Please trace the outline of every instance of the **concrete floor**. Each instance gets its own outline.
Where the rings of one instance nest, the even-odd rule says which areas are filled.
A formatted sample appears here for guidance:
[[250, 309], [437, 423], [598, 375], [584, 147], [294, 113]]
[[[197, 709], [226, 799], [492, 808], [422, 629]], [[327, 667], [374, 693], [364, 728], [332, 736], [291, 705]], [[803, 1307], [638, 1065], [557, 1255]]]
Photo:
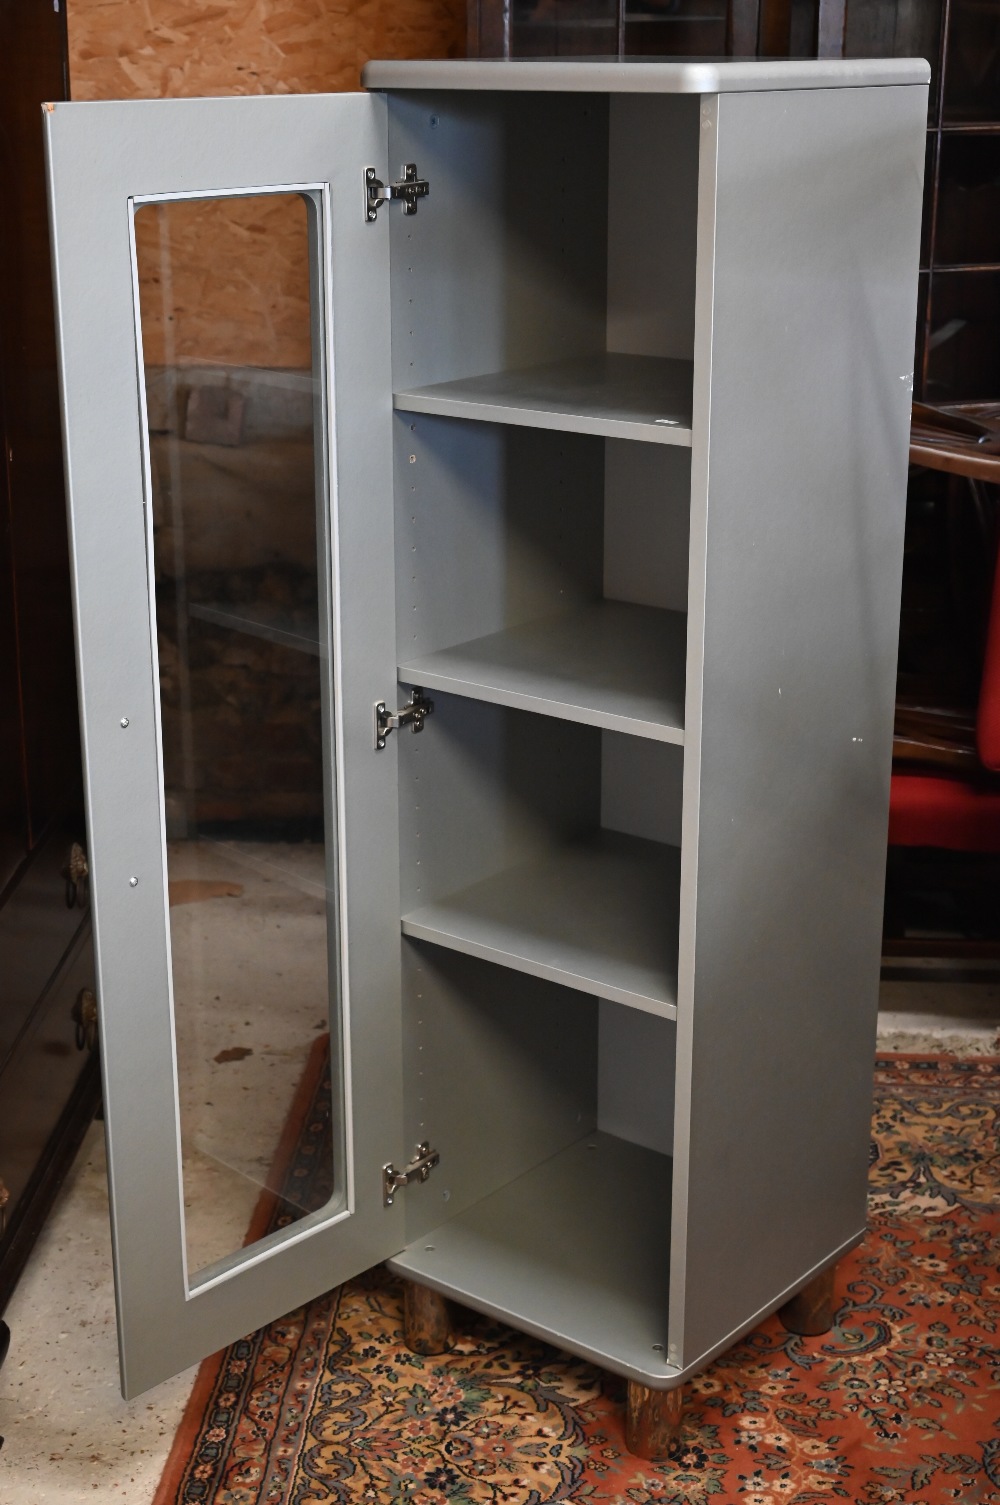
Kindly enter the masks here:
[[880, 990], [879, 1050], [906, 1053], [937, 1052], [967, 1055], [1000, 1055], [1000, 974], [995, 963], [976, 965], [927, 960], [890, 963], [885, 968]]
[[[152, 1498], [195, 1375], [194, 1368], [128, 1404], [119, 1396], [102, 1126], [94, 1124], [6, 1315], [12, 1330], [11, 1352], [0, 1376], [0, 1430], [7, 1438], [0, 1456], [0, 1500], [6, 1505], [110, 1505], [114, 1500], [146, 1505]], [[1000, 982], [957, 980], [949, 968], [926, 966], [909, 979], [883, 982], [879, 1045], [882, 1050], [993, 1053], [1000, 1051]], [[212, 1247], [236, 1247], [245, 1227], [245, 1208], [236, 1197], [223, 1218], [218, 1203], [211, 1207]], [[209, 1248], [208, 1230], [193, 1227], [191, 1237]], [[193, 1219], [206, 1202], [199, 1194], [190, 1197]]]
[[[171, 885], [171, 938], [188, 1262], [192, 1274], [239, 1248], [273, 1161], [314, 1041], [328, 1026], [327, 927], [323, 845], [318, 843], [176, 841], [168, 844], [168, 868]], [[240, 890], [238, 894], [177, 903], [174, 896], [214, 884]]]
[[[168, 871], [171, 885], [171, 936], [188, 1268], [195, 1273], [242, 1246], [317, 1032], [327, 1029], [328, 990], [323, 849], [316, 844], [170, 842]], [[0, 1376], [0, 1500], [5, 1505], [59, 1505], [63, 1502], [127, 1500], [134, 1505], [151, 1500], [194, 1377], [194, 1368], [128, 1404], [119, 1395], [103, 1125], [94, 1123], [5, 1317], [12, 1330], [12, 1348]]]

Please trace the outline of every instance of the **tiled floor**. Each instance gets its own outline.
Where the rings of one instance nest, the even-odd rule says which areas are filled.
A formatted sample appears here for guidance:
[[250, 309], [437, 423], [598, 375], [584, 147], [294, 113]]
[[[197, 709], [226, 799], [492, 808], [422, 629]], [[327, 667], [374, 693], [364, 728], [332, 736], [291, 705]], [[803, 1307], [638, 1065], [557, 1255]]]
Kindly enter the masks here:
[[[122, 1402], [118, 1390], [110, 1245], [101, 1125], [94, 1125], [6, 1316], [12, 1328], [12, 1349], [0, 1377], [0, 1430], [7, 1438], [0, 1456], [0, 1498], [4, 1505], [110, 1505], [114, 1500], [149, 1505], [195, 1373], [193, 1369], [133, 1402]], [[1000, 1030], [1000, 984], [922, 979], [883, 983], [880, 1048], [903, 1050], [959, 1050], [965, 1053], [997, 1053]], [[238, 1243], [244, 1228], [235, 1205], [222, 1236]], [[197, 1194], [191, 1200], [195, 1209], [203, 1202]]]

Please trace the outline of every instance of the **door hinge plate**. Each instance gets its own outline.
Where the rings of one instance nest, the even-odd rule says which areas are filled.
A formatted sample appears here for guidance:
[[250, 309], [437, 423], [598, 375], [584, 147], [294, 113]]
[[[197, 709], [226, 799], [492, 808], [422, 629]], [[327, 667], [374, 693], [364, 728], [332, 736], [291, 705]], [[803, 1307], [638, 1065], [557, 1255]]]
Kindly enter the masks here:
[[419, 199], [429, 194], [429, 181], [419, 178], [416, 163], [403, 164], [400, 180], [386, 184], [377, 177], [375, 168], [367, 166], [364, 170], [366, 219], [370, 222], [376, 219], [379, 207], [387, 201], [395, 199], [401, 201], [404, 215], [416, 215]]
[[384, 1206], [389, 1207], [393, 1205], [395, 1193], [415, 1180], [426, 1182], [432, 1169], [438, 1165], [440, 1157], [438, 1152], [431, 1148], [428, 1140], [417, 1144], [415, 1158], [402, 1170], [397, 1170], [391, 1162], [382, 1167], [382, 1189]]
[[389, 712], [384, 701], [377, 701], [374, 706], [374, 746], [376, 751], [384, 750], [389, 734], [394, 730], [409, 725], [415, 734], [422, 731], [426, 718], [433, 713], [434, 703], [424, 695], [422, 689], [414, 687], [408, 703], [395, 712]]

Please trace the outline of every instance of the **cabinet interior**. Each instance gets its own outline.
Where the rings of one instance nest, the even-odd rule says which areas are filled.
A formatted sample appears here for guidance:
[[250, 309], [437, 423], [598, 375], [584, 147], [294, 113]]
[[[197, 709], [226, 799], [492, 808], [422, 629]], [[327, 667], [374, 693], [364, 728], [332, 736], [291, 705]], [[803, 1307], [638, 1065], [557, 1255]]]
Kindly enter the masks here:
[[471, 417], [690, 446], [700, 100], [684, 95], [616, 96], [537, 94], [477, 95], [451, 92], [390, 97], [389, 162], [414, 162], [431, 186], [433, 213], [397, 219], [392, 230], [393, 385], [396, 410]]
[[615, 439], [421, 415], [396, 415], [397, 670], [401, 681], [679, 744], [683, 743], [690, 457], [687, 450]]
[[414, 1143], [427, 1139], [441, 1152], [441, 1164], [427, 1183], [406, 1188], [406, 1248], [391, 1266], [501, 1319], [515, 1316], [518, 1326], [624, 1372], [662, 1368], [667, 1336], [672, 1161], [674, 1023], [433, 945], [408, 941], [404, 942], [406, 1123]]
[[402, 925], [404, 933], [668, 1017], [675, 1016], [681, 757], [673, 747], [457, 697], [441, 696], [436, 702], [433, 729], [401, 754]]
[[394, 218], [392, 252], [398, 679], [435, 700], [424, 734], [398, 738], [407, 1135], [440, 1151], [440, 1169], [406, 1191], [407, 1247], [392, 1267], [624, 1372], [654, 1372], [666, 1362], [687, 621], [698, 100], [684, 97], [450, 96], [390, 99], [390, 161], [414, 161], [431, 183], [433, 209]]

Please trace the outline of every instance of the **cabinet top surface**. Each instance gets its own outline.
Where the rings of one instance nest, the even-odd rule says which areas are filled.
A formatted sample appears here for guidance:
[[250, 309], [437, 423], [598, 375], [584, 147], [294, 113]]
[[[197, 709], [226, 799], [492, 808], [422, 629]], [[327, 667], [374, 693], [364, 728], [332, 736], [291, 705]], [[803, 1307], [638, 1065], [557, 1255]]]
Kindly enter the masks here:
[[370, 61], [363, 70], [362, 81], [367, 88], [377, 90], [452, 89], [522, 91], [709, 94], [818, 88], [927, 84], [930, 77], [929, 64], [922, 59], [707, 59], [655, 60], [644, 58], [619, 60], [541, 59], [477, 59], [426, 61]]

